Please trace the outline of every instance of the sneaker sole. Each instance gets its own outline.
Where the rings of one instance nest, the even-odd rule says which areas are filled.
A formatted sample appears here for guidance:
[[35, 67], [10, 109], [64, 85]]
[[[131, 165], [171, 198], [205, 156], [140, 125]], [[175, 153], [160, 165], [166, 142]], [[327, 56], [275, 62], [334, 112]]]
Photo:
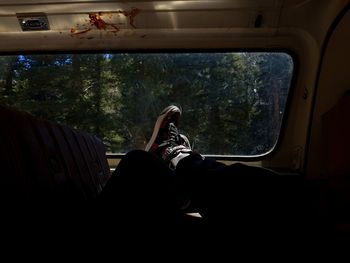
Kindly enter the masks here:
[[145, 150], [145, 151], [149, 151], [151, 147], [155, 141], [157, 137], [159, 130], [163, 125], [164, 127], [164, 120], [170, 119], [169, 118], [169, 117], [176, 113], [180, 113], [178, 114], [181, 115], [181, 111], [177, 106], [173, 106], [173, 105], [165, 108], [160, 114], [155, 124], [151, 138], [147, 144]]

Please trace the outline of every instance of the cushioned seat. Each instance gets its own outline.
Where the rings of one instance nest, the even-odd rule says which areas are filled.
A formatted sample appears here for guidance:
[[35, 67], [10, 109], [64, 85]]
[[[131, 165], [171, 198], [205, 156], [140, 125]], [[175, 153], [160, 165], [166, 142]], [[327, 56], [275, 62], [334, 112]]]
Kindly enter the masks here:
[[3, 203], [50, 204], [51, 201], [57, 203], [69, 203], [74, 201], [93, 200], [101, 191], [110, 175], [109, 168], [105, 154], [105, 147], [101, 140], [95, 136], [60, 125], [38, 119], [27, 113], [15, 110], [4, 106], [0, 106], [0, 142], [1, 180], [3, 184], [2, 197]]

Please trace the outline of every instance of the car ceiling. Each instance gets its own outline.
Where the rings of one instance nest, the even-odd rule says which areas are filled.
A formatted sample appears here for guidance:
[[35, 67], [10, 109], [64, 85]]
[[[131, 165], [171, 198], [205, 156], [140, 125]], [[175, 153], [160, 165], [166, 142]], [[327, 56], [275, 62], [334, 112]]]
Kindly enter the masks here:
[[[321, 43], [331, 22], [348, 0], [321, 1], [317, 0], [214, 0], [200, 1], [196, 0], [180, 1], [113, 1], [93, 0], [75, 1], [53, 0], [16, 0], [10, 1], [0, 0], [0, 51], [82, 50], [113, 49], [172, 48], [219, 48], [221, 43], [222, 47], [264, 47], [280, 45], [282, 48], [284, 44], [268, 40], [293, 31], [302, 31], [312, 36], [316, 41]], [[23, 30], [21, 24], [23, 20], [35, 26], [30, 30]], [[35, 23], [47, 21], [47, 28], [37, 28]]]

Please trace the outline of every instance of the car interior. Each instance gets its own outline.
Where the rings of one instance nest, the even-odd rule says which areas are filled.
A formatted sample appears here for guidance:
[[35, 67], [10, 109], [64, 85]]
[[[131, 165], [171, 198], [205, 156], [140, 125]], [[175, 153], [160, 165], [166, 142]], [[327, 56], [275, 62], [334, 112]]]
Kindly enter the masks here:
[[[144, 149], [160, 110], [170, 103], [179, 103], [183, 108], [183, 129], [195, 143], [192, 147], [202, 153], [204, 157], [228, 165], [236, 165], [237, 171], [223, 183], [221, 177], [209, 180], [204, 176], [194, 176], [189, 190], [199, 192], [206, 205], [205, 209], [200, 208], [201, 202], [194, 200], [177, 222], [185, 232], [200, 236], [201, 242], [211, 235], [219, 237], [277, 236], [286, 239], [297, 236], [320, 237], [348, 237], [350, 230], [350, 84], [349, 64], [350, 58], [350, 2], [346, 0], [142, 0], [125, 1], [99, 0], [0, 0], [0, 171], [2, 183], [1, 202], [7, 223], [22, 222], [21, 229], [52, 229], [84, 231], [93, 228], [116, 234], [150, 224], [142, 209], [127, 208], [129, 217], [115, 207], [115, 198], [106, 203], [100, 198], [128, 150]], [[141, 199], [163, 186], [152, 181], [138, 192]], [[152, 219], [152, 232], [157, 225], [166, 225], [160, 211]], [[127, 192], [120, 186], [111, 191]], [[268, 72], [273, 72], [274, 77], [269, 77]], [[42, 97], [50, 99], [43, 103]]]

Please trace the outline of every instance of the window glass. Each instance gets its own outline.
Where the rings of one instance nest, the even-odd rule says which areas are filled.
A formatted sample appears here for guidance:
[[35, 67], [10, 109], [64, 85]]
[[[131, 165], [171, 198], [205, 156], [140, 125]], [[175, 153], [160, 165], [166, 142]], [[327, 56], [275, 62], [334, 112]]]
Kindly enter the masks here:
[[172, 104], [181, 106], [183, 113], [178, 130], [188, 137], [195, 150], [203, 154], [226, 155], [241, 155], [248, 156], [264, 154], [273, 148], [278, 138], [292, 76], [293, 60], [287, 53], [226, 52], [224, 53], [144, 53], [104, 54], [26, 55], [0, 57], [0, 99], [2, 103], [27, 111], [36, 116], [58, 123], [95, 134], [105, 142], [110, 153], [124, 153], [133, 149], [143, 149], [151, 135], [157, 116], [165, 106]]

